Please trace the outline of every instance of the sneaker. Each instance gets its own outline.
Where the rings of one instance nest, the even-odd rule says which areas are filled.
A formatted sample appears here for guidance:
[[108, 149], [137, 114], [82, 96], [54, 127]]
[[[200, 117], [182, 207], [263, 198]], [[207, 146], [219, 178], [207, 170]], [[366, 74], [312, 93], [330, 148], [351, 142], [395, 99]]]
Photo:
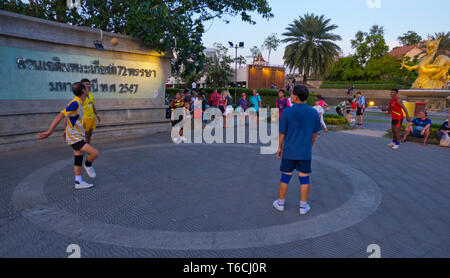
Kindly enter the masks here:
[[400, 145], [395, 145], [391, 148], [394, 150], [395, 150], [399, 149]]
[[179, 144], [183, 141], [178, 137], [175, 137], [175, 139], [174, 137], [172, 141], [174, 142], [172, 143]]
[[285, 206], [283, 205], [284, 206], [279, 205], [278, 200], [275, 200], [273, 204], [273, 206], [277, 211], [282, 212], [285, 210]]
[[306, 207], [300, 207], [299, 210], [299, 214], [304, 215], [308, 213], [311, 209], [312, 208], [308, 205], [310, 204], [307, 204]]
[[184, 141], [182, 142], [187, 141], [187, 138], [183, 136], [181, 137], [181, 141]]
[[395, 146], [395, 143], [389, 143], [391, 144], [387, 144], [387, 146], [391, 147], [391, 148]]
[[75, 182], [75, 189], [88, 189], [93, 187], [95, 185], [91, 184], [86, 183], [88, 182], [82, 181], [80, 182]]
[[96, 177], [96, 173], [93, 166], [89, 167], [87, 167], [84, 163], [84, 169], [85, 169], [87, 173], [90, 178], [94, 178]]

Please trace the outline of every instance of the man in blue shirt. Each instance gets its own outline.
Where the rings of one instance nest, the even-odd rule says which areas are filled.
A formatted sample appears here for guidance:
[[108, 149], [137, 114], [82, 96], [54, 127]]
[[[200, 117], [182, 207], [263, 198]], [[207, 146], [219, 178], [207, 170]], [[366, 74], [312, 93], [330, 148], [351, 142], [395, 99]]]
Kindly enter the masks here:
[[289, 183], [295, 169], [299, 172], [301, 196], [299, 213], [302, 215], [306, 214], [311, 209], [307, 201], [309, 193], [309, 176], [311, 172], [312, 147], [321, 128], [320, 118], [316, 110], [306, 104], [309, 94], [308, 89], [302, 85], [296, 85], [292, 96], [293, 106], [285, 109], [281, 117], [279, 125], [279, 146], [277, 156], [282, 160], [280, 170], [282, 174], [281, 180], [279, 186], [279, 199], [273, 203], [274, 208], [279, 211], [284, 211], [285, 199]]
[[423, 111], [419, 113], [419, 118], [416, 118], [407, 125], [402, 142], [406, 142], [407, 136], [411, 134], [416, 137], [424, 138], [424, 147], [426, 144], [430, 134], [430, 132], [432, 121], [426, 117], [428, 116], [427, 111]]

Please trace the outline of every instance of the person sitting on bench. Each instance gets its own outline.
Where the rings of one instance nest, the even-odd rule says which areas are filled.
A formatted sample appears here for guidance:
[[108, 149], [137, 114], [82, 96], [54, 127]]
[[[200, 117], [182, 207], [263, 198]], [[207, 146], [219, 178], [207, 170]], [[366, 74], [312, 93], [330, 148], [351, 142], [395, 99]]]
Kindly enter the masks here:
[[413, 120], [406, 126], [404, 136], [402, 142], [406, 142], [407, 136], [408, 136], [412, 133], [413, 136], [417, 137], [424, 138], [424, 140], [423, 144], [426, 145], [430, 134], [430, 132], [432, 121], [426, 117], [428, 116], [427, 111], [423, 111], [419, 113], [419, 118], [417, 118]]

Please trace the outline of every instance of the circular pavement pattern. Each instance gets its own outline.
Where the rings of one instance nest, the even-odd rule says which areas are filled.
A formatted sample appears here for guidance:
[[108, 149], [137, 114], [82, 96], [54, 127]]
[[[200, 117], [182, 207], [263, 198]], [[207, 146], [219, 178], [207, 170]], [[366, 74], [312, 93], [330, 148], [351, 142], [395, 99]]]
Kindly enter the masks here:
[[271, 205], [277, 194], [277, 185], [279, 181], [279, 161], [274, 155], [260, 155], [258, 145], [191, 145], [155, 144], [108, 150], [101, 153], [101, 157], [95, 164], [98, 176], [93, 182], [97, 185], [93, 189], [77, 191], [73, 188], [72, 159], [59, 161], [33, 172], [18, 185], [13, 195], [15, 207], [28, 219], [44, 228], [68, 236], [95, 242], [138, 248], [185, 250], [227, 249], [258, 247], [281, 244], [320, 236], [346, 228], [363, 220], [377, 209], [381, 201], [381, 193], [375, 181], [360, 171], [342, 163], [314, 156], [310, 200], [313, 209], [307, 216], [298, 215], [299, 182], [297, 178], [292, 178], [287, 198], [287, 211], [283, 213], [276, 212]]

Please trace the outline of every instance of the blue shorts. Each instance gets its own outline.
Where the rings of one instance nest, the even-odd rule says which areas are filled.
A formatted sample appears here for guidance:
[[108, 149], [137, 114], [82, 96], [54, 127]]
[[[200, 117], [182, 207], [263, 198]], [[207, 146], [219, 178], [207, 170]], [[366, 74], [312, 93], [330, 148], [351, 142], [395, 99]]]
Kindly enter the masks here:
[[423, 127], [417, 128], [419, 127], [414, 127], [413, 130], [413, 135], [416, 137], [423, 137], [425, 136], [421, 135], [422, 130], [423, 132]]
[[281, 165], [280, 167], [280, 171], [284, 173], [291, 173], [295, 170], [296, 170], [301, 173], [308, 174], [312, 173], [311, 166], [311, 160], [296, 160], [282, 159]]

